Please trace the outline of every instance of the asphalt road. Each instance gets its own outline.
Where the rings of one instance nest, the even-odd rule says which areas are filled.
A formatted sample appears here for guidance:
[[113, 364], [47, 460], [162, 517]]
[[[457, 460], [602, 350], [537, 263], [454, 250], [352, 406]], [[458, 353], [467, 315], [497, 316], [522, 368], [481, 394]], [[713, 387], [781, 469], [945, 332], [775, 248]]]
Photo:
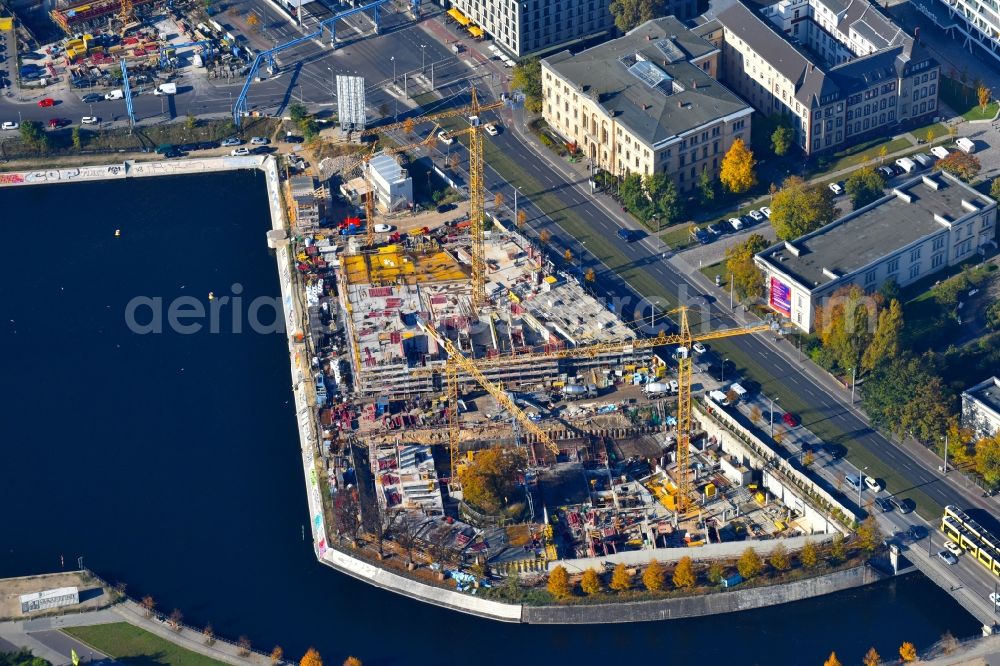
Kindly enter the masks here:
[[[405, 77], [407, 92], [411, 97], [429, 90], [432, 69], [436, 88], [476, 78], [478, 74], [444, 45], [428, 37], [407, 15], [391, 10], [382, 11], [382, 28], [380, 36], [374, 36], [372, 19], [359, 15], [338, 22], [338, 49], [331, 49], [328, 43], [313, 39], [277, 55], [279, 70], [272, 78], [264, 70], [259, 73], [265, 80], [252, 83], [248, 97], [249, 109], [268, 115], [287, 113], [288, 106], [296, 101], [307, 104], [322, 116], [335, 110], [335, 76], [339, 74], [364, 76], [366, 84], [366, 99], [370, 121], [380, 120], [378, 110], [384, 103], [391, 117], [407, 108], [402, 99]], [[153, 96], [148, 86], [132, 85], [140, 93], [132, 100], [139, 123], [163, 122], [192, 113], [199, 116], [227, 116], [244, 83], [244, 78], [208, 80], [191, 66], [182, 69], [176, 96]], [[84, 115], [99, 116], [103, 123], [123, 123], [128, 119], [124, 100], [101, 101], [91, 104], [81, 102], [87, 90], [76, 89], [48, 93], [25, 91], [0, 97], [0, 121], [36, 120], [46, 123], [52, 118], [66, 118], [77, 124]], [[251, 0], [250, 4], [270, 17], [268, 41], [288, 41], [303, 35], [286, 20], [277, 18], [275, 9], [265, 0]], [[41, 108], [37, 103], [42, 97], [51, 97], [57, 101], [55, 107]]]

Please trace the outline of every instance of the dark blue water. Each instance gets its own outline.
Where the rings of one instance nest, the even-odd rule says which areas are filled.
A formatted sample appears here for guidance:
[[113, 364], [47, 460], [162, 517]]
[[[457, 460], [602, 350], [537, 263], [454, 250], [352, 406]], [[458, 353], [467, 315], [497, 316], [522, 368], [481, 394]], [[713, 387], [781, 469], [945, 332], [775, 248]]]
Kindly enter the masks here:
[[59, 570], [61, 555], [70, 569], [78, 558], [108, 580], [126, 582], [131, 595], [152, 594], [165, 612], [178, 607], [192, 624], [211, 622], [222, 636], [247, 635], [260, 649], [279, 644], [296, 657], [314, 644], [332, 664], [353, 652], [373, 665], [612, 663], [652, 659], [779, 664], [821, 663], [833, 648], [845, 663], [857, 663], [871, 644], [889, 659], [904, 639], [926, 647], [947, 630], [960, 637], [975, 634], [979, 625], [931, 583], [917, 577], [782, 607], [706, 619], [605, 627], [544, 627], [503, 625], [450, 613], [377, 590], [317, 564], [301, 530], [308, 520], [285, 342], [281, 335], [234, 334], [228, 318], [217, 333], [135, 335], [125, 324], [125, 308], [134, 297], [172, 299], [191, 295], [208, 307], [207, 294], [233, 295], [232, 284], [241, 285], [243, 301], [279, 295], [274, 259], [265, 246], [269, 222], [262, 176], [242, 173], [0, 190], [5, 253], [0, 266], [0, 350], [0, 577]]

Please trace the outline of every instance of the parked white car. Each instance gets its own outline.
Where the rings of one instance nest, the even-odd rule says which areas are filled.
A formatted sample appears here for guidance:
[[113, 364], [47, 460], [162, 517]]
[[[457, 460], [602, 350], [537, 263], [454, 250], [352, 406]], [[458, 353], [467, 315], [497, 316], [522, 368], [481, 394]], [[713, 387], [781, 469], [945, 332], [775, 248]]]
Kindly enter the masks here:
[[758, 210], [752, 210], [747, 214], [756, 222], [760, 222], [764, 220], [765, 216]]
[[487, 134], [491, 136], [497, 136], [499, 132], [494, 124], [488, 124], [483, 128]]
[[768, 207], [763, 207], [759, 209], [761, 213], [766, 219], [770, 219], [771, 215], [771, 209]]
[[231, 156], [246, 156], [250, 155], [250, 149], [246, 147], [240, 147], [232, 150], [231, 152]]
[[1, 130], [17, 130], [19, 127], [19, 122], [7, 121], [2, 123]]
[[829, 188], [835, 195], [839, 195], [843, 193], [843, 187], [838, 183], [834, 182], [829, 184]]
[[100, 123], [100, 118], [92, 116], [84, 116], [81, 120], [81, 124], [86, 125], [95, 125]]
[[865, 475], [864, 478], [864, 482], [866, 487], [873, 492], [877, 493], [882, 491], [883, 487], [875, 477]]

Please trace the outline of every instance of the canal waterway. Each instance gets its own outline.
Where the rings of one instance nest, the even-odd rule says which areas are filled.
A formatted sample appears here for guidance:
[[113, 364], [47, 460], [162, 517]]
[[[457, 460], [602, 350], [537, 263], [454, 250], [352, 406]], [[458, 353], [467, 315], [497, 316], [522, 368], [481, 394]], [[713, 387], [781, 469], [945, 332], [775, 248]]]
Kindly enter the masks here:
[[[948, 631], [959, 637], [976, 634], [979, 625], [943, 592], [918, 576], [786, 606], [710, 618], [605, 627], [508, 626], [440, 610], [368, 586], [318, 564], [303, 531], [308, 519], [284, 334], [250, 331], [251, 302], [265, 330], [274, 316], [270, 303], [279, 294], [275, 263], [264, 241], [269, 224], [263, 176], [246, 172], [0, 189], [5, 255], [0, 265], [0, 470], [0, 578], [76, 567], [77, 557], [108, 580], [125, 582], [132, 595], [152, 594], [163, 612], [179, 607], [191, 624], [212, 623], [219, 635], [246, 636], [262, 650], [279, 644], [296, 657], [314, 644], [331, 664], [355, 653], [369, 666], [478, 664], [622, 663], [654, 660], [712, 663], [819, 664], [835, 648], [843, 663], [858, 663], [870, 645], [890, 659], [904, 639], [924, 648]], [[200, 332], [178, 332], [169, 325], [169, 305], [192, 311], [184, 296], [201, 302], [207, 317], [182, 319], [181, 324], [203, 323]], [[137, 324], [153, 329], [157, 297], [163, 314], [162, 333], [136, 332], [125, 316], [132, 303]], [[208, 315], [224, 296], [241, 297], [239, 326], [234, 326], [232, 302], [219, 309], [215, 334]]]

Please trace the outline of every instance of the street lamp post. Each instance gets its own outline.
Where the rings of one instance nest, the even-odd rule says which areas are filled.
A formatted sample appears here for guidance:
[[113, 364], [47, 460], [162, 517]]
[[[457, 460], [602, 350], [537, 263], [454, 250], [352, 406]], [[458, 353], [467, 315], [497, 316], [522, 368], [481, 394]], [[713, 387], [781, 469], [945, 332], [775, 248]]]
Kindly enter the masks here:
[[391, 55], [390, 59], [392, 63], [393, 67], [393, 76], [392, 81], [394, 85], [396, 81], [396, 64], [395, 57]]
[[858, 488], [858, 505], [859, 511], [862, 507], [862, 491], [864, 483], [865, 474], [863, 473], [869, 468], [866, 466], [859, 471]]
[[774, 401], [773, 396], [770, 400], [769, 421], [769, 436], [773, 437], [773, 427], [774, 405]]
[[944, 447], [944, 458], [943, 475], [947, 475], [948, 471], [948, 445], [949, 441], [947, 432], [945, 436]]
[[725, 357], [721, 368], [720, 379], [720, 383], [724, 383], [724, 376], [725, 366], [729, 359]]
[[856, 367], [852, 367], [851, 395], [851, 402], [853, 406], [855, 399], [856, 373]]
[[425, 52], [426, 44], [420, 44], [421, 52], [421, 73], [423, 74], [425, 71]]

